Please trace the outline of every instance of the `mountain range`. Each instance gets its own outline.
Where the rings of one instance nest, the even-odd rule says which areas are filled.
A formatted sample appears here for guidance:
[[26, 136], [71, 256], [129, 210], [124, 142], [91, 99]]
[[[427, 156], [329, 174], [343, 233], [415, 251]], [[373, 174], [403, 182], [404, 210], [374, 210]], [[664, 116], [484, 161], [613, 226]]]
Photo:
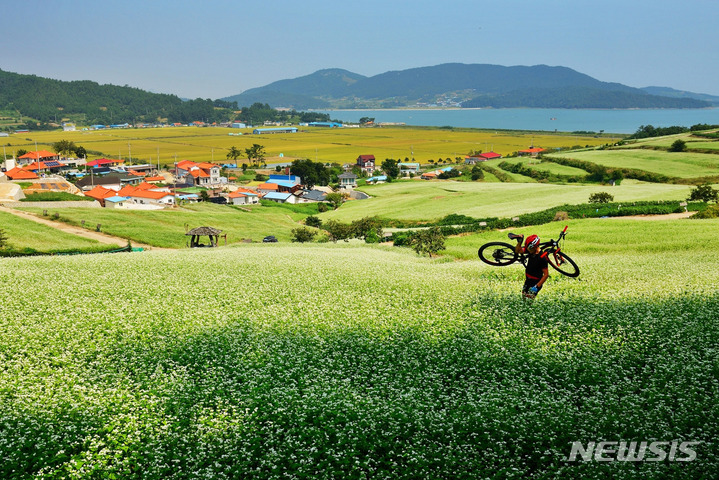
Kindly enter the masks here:
[[341, 69], [324, 69], [306, 76], [278, 81], [221, 99], [243, 105], [250, 105], [257, 102], [266, 103], [275, 108], [285, 107], [299, 109], [358, 108], [384, 108], [440, 106], [446, 107], [487, 108], [529, 107], [538, 108], [701, 108], [719, 105], [719, 97], [680, 91], [665, 87], [634, 88], [618, 83], [604, 82], [566, 67], [541, 65], [531, 66], [505, 66], [482, 64], [447, 63], [440, 65], [388, 72], [368, 77]]

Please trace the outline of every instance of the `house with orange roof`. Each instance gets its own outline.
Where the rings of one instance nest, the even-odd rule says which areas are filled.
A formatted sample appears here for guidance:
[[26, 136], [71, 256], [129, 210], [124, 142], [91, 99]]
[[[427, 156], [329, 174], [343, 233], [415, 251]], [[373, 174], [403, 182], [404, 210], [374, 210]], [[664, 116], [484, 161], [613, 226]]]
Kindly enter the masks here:
[[136, 189], [134, 191], [124, 196], [128, 197], [133, 202], [136, 204], [145, 205], [149, 205], [170, 206], [175, 204], [175, 196], [173, 193], [166, 191], [160, 191]]
[[118, 191], [104, 187], [99, 185], [83, 194], [98, 201], [105, 208], [105, 200], [108, 198], [114, 197], [118, 195]]
[[10, 180], [28, 180], [35, 179], [39, 178], [38, 175], [31, 171], [29, 171], [19, 167], [16, 167], [4, 173]]
[[184, 183], [199, 186], [207, 186], [221, 183], [220, 178], [220, 165], [207, 162], [198, 163], [187, 160], [184, 160], [176, 164], [175, 174], [178, 179], [184, 178]]
[[236, 205], [240, 205], [255, 204], [259, 203], [259, 197], [258, 193], [248, 189], [244, 188], [239, 188], [228, 195], [228, 197], [232, 204]]
[[42, 173], [46, 172], [57, 173], [67, 165], [55, 160], [45, 160], [31, 163], [23, 167], [24, 169], [38, 173]]
[[272, 183], [262, 183], [256, 187], [257, 189], [257, 193], [261, 194], [265, 194], [275, 192], [279, 192], [280, 187], [278, 184]]
[[518, 151], [517, 154], [519, 156], [531, 156], [536, 157], [537, 155], [546, 150], [543, 148], [537, 147], [533, 147], [528, 149]]
[[17, 163], [21, 165], [26, 165], [35, 161], [52, 160], [59, 161], [59, 154], [45, 150], [40, 150], [29, 152], [17, 158]]

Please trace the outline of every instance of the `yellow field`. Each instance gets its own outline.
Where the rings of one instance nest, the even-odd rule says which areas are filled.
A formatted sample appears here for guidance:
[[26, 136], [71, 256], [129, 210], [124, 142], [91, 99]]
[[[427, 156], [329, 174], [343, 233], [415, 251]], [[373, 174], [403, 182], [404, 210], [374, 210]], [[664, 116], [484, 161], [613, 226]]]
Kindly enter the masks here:
[[[88, 160], [102, 157], [127, 159], [131, 155], [134, 161], [157, 163], [158, 159], [164, 165], [186, 159], [196, 161], [224, 161], [231, 146], [235, 146], [242, 151], [256, 142], [266, 148], [268, 163], [290, 161], [295, 158], [306, 158], [321, 162], [353, 163], [359, 154], [372, 154], [380, 161], [386, 158], [402, 159], [408, 157], [425, 164], [429, 160], [463, 157], [471, 150], [494, 151], [503, 155], [528, 148], [531, 144], [549, 149], [579, 145], [599, 145], [607, 142], [606, 138], [565, 134], [509, 132], [468, 129], [447, 129], [420, 127], [398, 127], [330, 129], [301, 127], [299, 133], [251, 135], [252, 129], [180, 127], [161, 128], [64, 132], [34, 132], [14, 134], [3, 140], [8, 156], [20, 148], [30, 151], [35, 150], [35, 141], [39, 149], [51, 150], [52, 143], [62, 140], [72, 141], [89, 151]], [[229, 136], [241, 131], [243, 136]]]

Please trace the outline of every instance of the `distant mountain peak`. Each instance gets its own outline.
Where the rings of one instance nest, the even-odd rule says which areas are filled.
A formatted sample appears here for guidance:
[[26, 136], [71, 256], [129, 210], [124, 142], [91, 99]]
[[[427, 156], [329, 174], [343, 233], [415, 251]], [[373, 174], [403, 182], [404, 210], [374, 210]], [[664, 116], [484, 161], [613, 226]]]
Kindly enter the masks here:
[[506, 66], [486, 64], [445, 63], [438, 65], [391, 71], [368, 77], [338, 68], [323, 69], [305, 76], [277, 81], [263, 87], [254, 88], [222, 100], [237, 101], [239, 105], [249, 105], [256, 102], [267, 103], [274, 107], [292, 107], [298, 109], [322, 108], [381, 108], [436, 105], [443, 106], [529, 107], [584, 108], [698, 108], [710, 105], [704, 99], [657, 94], [617, 83], [603, 82], [567, 67], [546, 65], [522, 66]]

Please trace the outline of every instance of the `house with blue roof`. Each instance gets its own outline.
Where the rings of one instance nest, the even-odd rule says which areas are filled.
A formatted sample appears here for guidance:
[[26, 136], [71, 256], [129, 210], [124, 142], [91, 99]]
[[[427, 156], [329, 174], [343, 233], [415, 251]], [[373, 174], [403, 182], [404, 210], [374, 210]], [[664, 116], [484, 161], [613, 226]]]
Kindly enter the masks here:
[[295, 203], [295, 197], [293, 194], [284, 192], [271, 192], [266, 194], [261, 198], [264, 200], [269, 200], [278, 203]]

